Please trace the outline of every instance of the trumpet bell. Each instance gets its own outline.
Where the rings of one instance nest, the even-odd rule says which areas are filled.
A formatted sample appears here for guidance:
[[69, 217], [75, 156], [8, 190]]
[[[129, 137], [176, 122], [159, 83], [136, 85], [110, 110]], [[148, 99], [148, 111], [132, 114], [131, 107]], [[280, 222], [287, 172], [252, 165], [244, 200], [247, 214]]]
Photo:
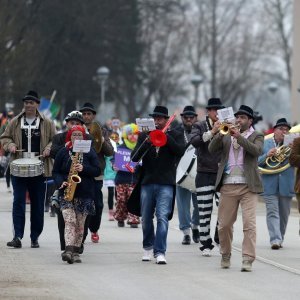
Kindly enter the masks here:
[[223, 135], [227, 135], [229, 132], [229, 126], [226, 124], [221, 124], [220, 127], [220, 133]]
[[150, 135], [150, 140], [153, 145], [157, 147], [161, 147], [165, 145], [167, 141], [167, 137], [165, 133], [161, 130], [154, 130], [150, 132], [149, 137]]

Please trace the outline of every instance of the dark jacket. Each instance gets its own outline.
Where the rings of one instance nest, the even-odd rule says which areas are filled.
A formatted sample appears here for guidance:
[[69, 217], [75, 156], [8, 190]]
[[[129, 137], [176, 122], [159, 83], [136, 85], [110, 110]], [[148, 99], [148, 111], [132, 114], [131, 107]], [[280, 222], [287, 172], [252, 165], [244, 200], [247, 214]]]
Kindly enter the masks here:
[[[100, 165], [101, 172], [100, 175], [103, 175], [105, 167], [105, 157], [103, 156], [112, 156], [114, 152], [113, 147], [110, 142], [109, 138], [106, 133], [106, 131], [103, 131], [104, 141], [102, 145], [102, 147], [99, 153], [97, 154]], [[67, 133], [67, 130], [66, 132], [60, 133], [55, 135], [52, 140], [52, 144], [50, 152], [50, 156], [55, 159], [56, 155], [60, 149], [64, 147]], [[90, 140], [94, 140], [93, 139], [92, 135], [88, 134], [87, 133], [86, 139]], [[93, 142], [92, 145], [93, 147]]]
[[141, 184], [154, 184], [175, 185], [176, 177], [176, 169], [178, 162], [185, 151], [184, 138], [182, 133], [176, 130], [170, 130], [166, 132], [167, 136], [167, 142], [165, 146], [161, 147], [157, 150], [150, 142], [145, 142], [141, 148], [140, 147], [143, 142], [147, 136], [145, 133], [140, 133], [137, 144], [131, 155], [132, 159], [136, 162], [144, 155], [142, 162], [143, 176]]
[[[254, 193], [259, 193], [263, 192], [263, 188], [261, 178], [258, 169], [258, 158], [263, 152], [264, 137], [261, 133], [253, 132], [247, 139], [241, 136], [237, 139], [237, 143], [244, 148], [244, 172], [247, 184], [250, 191]], [[229, 157], [229, 153], [231, 145], [231, 136], [229, 135], [224, 136], [219, 133], [215, 135], [209, 145], [209, 151], [213, 153], [214, 152], [222, 151], [221, 158], [217, 175], [216, 184], [216, 190], [219, 191], [222, 185], [222, 179], [225, 167]]]
[[208, 147], [211, 141], [203, 142], [203, 134], [208, 131], [212, 129], [208, 121], [207, 117], [205, 121], [198, 122], [193, 125], [193, 129], [190, 135], [190, 142], [197, 150], [197, 172], [218, 173], [218, 164], [221, 158], [221, 150], [211, 153], [209, 152]]
[[[91, 148], [91, 151], [87, 153], [83, 153], [83, 171], [78, 173], [81, 178], [81, 182], [77, 185], [74, 197], [83, 198], [94, 198], [95, 184], [95, 177], [100, 175], [100, 165], [95, 150]], [[59, 150], [55, 158], [55, 160], [52, 175], [57, 188], [59, 188], [63, 181], [67, 181], [71, 165], [71, 160], [69, 150], [64, 147]]]

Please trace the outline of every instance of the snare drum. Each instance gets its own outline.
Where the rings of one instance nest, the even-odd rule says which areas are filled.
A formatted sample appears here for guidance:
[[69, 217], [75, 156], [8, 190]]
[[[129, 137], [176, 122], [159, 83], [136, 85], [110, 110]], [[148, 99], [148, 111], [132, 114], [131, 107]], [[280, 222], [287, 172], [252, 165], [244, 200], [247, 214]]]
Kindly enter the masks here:
[[43, 162], [40, 160], [36, 158], [22, 158], [14, 160], [10, 164], [10, 171], [12, 175], [19, 177], [33, 177], [41, 175], [44, 173], [44, 169]]
[[195, 177], [196, 179], [197, 169], [197, 159], [196, 150], [191, 144], [186, 150], [184, 154], [179, 162], [176, 172], [176, 181], [177, 185], [183, 188], [185, 188], [191, 191], [192, 192], [196, 192]]

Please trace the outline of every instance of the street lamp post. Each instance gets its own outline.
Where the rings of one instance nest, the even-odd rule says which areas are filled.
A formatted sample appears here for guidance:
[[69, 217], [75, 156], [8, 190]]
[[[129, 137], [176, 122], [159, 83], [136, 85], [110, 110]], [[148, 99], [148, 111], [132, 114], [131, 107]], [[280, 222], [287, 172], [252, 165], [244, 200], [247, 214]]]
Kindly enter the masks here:
[[201, 75], [199, 74], [194, 74], [191, 78], [191, 83], [194, 87], [195, 91], [194, 101], [194, 105], [195, 107], [198, 103], [199, 91], [199, 87], [200, 85], [203, 81], [203, 79]]
[[97, 77], [99, 84], [100, 82], [101, 92], [101, 105], [103, 109], [103, 113], [105, 117], [106, 116], [105, 111], [105, 88], [106, 82], [109, 76], [110, 72], [110, 71], [107, 67], [103, 66], [102, 66], [97, 69]]

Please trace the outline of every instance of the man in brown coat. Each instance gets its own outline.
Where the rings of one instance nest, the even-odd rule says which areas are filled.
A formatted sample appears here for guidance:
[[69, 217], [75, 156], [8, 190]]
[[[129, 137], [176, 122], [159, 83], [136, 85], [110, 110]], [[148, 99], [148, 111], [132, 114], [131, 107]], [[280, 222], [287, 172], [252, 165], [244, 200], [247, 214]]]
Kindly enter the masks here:
[[21, 113], [11, 120], [0, 138], [2, 147], [6, 151], [11, 153], [11, 161], [24, 157], [26, 153], [28, 158], [32, 154], [38, 156], [42, 156], [44, 161], [44, 174], [29, 174], [28, 178], [20, 174], [13, 174], [13, 170], [11, 167], [11, 178], [14, 191], [13, 210], [13, 219], [14, 235], [13, 240], [7, 243], [7, 247], [22, 248], [21, 240], [24, 234], [26, 203], [25, 205], [26, 191], [28, 190], [31, 201], [31, 209], [30, 213], [31, 227], [31, 248], [39, 248], [38, 238], [43, 229], [44, 219], [45, 177], [50, 177], [52, 172], [53, 162], [49, 155], [50, 155], [51, 144], [52, 138], [55, 134], [55, 127], [53, 122], [38, 111], [38, 107], [40, 102], [38, 95], [35, 91], [29, 91], [22, 100], [24, 103], [24, 108]]
[[253, 110], [249, 107], [245, 105], [241, 105], [239, 109], [235, 114], [237, 127], [233, 127], [229, 129], [229, 134], [223, 135], [220, 133], [214, 136], [209, 146], [209, 151], [214, 152], [222, 150], [221, 159], [219, 166], [216, 183], [216, 190], [220, 191], [221, 195], [218, 213], [218, 220], [219, 224], [218, 228], [220, 244], [220, 251], [222, 255], [221, 264], [221, 268], [229, 268], [231, 253], [233, 234], [233, 225], [236, 220], [239, 204], [241, 205], [242, 211], [244, 239], [243, 240], [242, 251], [243, 261], [241, 271], [252, 271], [252, 263], [255, 259], [256, 235], [256, 205], [258, 198], [258, 193], [262, 193], [263, 189], [257, 165], [257, 158], [262, 154], [263, 148], [264, 138], [262, 134], [256, 132], [252, 126], [254, 117]]

